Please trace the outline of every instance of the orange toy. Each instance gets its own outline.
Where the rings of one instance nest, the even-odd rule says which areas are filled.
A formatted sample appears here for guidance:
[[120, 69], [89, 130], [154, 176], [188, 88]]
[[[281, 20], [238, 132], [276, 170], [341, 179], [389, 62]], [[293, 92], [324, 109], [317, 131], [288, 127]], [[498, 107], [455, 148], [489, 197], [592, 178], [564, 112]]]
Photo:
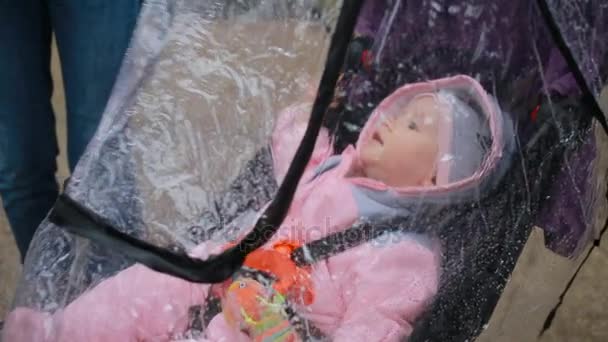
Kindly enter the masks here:
[[275, 244], [272, 250], [257, 250], [250, 254], [246, 259], [244, 265], [250, 268], [262, 271], [270, 274], [276, 277], [277, 281], [273, 284], [273, 288], [279, 293], [286, 296], [290, 300], [299, 304], [309, 305], [314, 301], [314, 295], [309, 270], [305, 268], [298, 267], [291, 258], [291, 253], [299, 246], [291, 242], [283, 241]]
[[273, 249], [257, 250], [249, 255], [244, 262], [245, 267], [271, 275], [273, 280], [265, 285], [253, 276], [245, 276], [238, 274], [223, 287], [220, 295], [222, 299], [222, 309], [227, 322], [236, 328], [248, 334], [256, 341], [273, 341], [290, 342], [299, 340], [297, 333], [290, 323], [286, 309], [288, 302], [303, 305], [311, 304], [315, 300], [309, 270], [305, 268], [298, 267], [291, 258], [291, 254], [299, 245], [289, 242], [279, 242], [274, 245]]

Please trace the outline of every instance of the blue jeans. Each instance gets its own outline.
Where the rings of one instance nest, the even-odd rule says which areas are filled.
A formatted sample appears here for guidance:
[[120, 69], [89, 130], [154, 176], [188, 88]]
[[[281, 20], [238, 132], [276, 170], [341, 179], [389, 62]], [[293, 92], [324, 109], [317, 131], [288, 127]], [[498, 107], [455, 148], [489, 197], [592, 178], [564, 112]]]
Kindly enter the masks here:
[[68, 156], [69, 165], [72, 170], [95, 132], [110, 94], [137, 19], [141, 0], [0, 0], [0, 195], [19, 249], [23, 258], [35, 231], [54, 203], [58, 194], [58, 187], [55, 176], [58, 150], [54, 115], [50, 100], [53, 91], [50, 66], [51, 33], [55, 34], [62, 66], [67, 108]]

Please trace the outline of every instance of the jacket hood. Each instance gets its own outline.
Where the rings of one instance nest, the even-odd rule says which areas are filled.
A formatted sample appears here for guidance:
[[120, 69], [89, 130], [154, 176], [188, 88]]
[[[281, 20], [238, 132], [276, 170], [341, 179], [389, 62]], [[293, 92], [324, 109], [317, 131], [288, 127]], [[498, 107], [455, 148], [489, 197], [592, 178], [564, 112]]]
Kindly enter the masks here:
[[433, 94], [448, 106], [448, 115], [440, 119], [438, 141], [439, 153], [436, 163], [436, 183], [431, 186], [399, 187], [393, 188], [373, 179], [353, 178], [354, 182], [362, 186], [376, 190], [393, 190], [401, 194], [440, 194], [456, 190], [465, 190], [479, 187], [489, 175], [500, 169], [501, 161], [506, 150], [511, 148], [513, 139], [510, 124], [500, 110], [495, 102], [475, 79], [464, 75], [452, 77], [402, 86], [382, 101], [373, 113], [363, 129], [356, 146], [356, 154], [360, 156], [360, 147], [371, 139], [377, 126], [382, 123], [383, 117], [394, 115], [410, 101], [421, 94]]

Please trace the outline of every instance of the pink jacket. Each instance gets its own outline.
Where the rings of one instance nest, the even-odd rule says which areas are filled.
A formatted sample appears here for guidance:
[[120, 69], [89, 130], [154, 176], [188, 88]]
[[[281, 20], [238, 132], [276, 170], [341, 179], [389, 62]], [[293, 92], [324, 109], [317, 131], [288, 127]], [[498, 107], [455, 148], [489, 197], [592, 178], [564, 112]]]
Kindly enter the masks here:
[[[310, 321], [334, 341], [397, 341], [411, 333], [413, 323], [437, 292], [440, 269], [439, 248], [431, 239], [409, 233], [390, 233], [313, 265], [312, 276], [316, 298], [311, 305], [300, 310], [299, 314]], [[209, 291], [209, 285], [197, 285], [154, 272], [142, 266], [136, 265], [103, 282], [61, 310], [50, 314], [19, 307], [8, 316], [4, 332], [5, 341], [167, 341], [184, 340], [188, 322], [188, 311], [191, 306], [203, 304]], [[280, 239], [296, 240], [305, 243], [347, 228], [362, 218], [373, 220], [389, 215], [406, 214], [415, 197], [423, 191], [429, 195], [475, 186], [488, 168], [492, 167], [500, 156], [500, 127], [487, 95], [475, 81], [464, 76], [407, 86], [395, 93], [401, 97], [413, 91], [462, 84], [475, 91], [483, 110], [489, 119], [494, 141], [492, 151], [483, 163], [482, 169], [470, 178], [433, 189], [393, 189], [373, 180], [349, 176], [351, 171], [358, 166], [358, 149], [349, 146], [340, 156], [330, 157], [331, 150], [326, 131], [316, 144], [314, 155], [298, 188], [287, 218], [269, 245]], [[305, 128], [305, 121], [298, 117], [309, 112], [310, 104], [291, 106], [279, 117], [272, 140], [276, 177], [281, 180], [292, 158]], [[202, 341], [248, 341], [246, 336], [229, 328], [220, 313], [212, 320]], [[390, 96], [378, 107], [367, 125], [377, 122], [379, 113], [396, 101]], [[370, 129], [366, 125], [359, 140], [369, 139]], [[198, 246], [198, 251], [213, 253], [209, 246]]]

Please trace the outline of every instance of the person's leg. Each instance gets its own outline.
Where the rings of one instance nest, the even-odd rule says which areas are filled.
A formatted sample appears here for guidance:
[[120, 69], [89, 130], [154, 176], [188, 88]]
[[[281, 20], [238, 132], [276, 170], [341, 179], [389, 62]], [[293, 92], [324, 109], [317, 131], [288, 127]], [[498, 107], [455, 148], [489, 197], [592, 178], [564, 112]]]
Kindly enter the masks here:
[[62, 65], [68, 114], [67, 120], [68, 130], [68, 160], [72, 171], [96, 130], [104, 110], [132, 34], [138, 16], [141, 0], [122, 0], [118, 1], [96, 0], [50, 0], [51, 20], [55, 33]]
[[48, 14], [43, 0], [21, 0], [19, 1], [0, 1], [0, 193], [5, 210], [20, 252], [23, 258], [36, 229], [51, 208], [57, 196], [58, 188], [55, 177], [57, 148], [54, 117], [50, 100], [52, 89], [52, 83], [50, 73], [50, 53], [51, 33]]

